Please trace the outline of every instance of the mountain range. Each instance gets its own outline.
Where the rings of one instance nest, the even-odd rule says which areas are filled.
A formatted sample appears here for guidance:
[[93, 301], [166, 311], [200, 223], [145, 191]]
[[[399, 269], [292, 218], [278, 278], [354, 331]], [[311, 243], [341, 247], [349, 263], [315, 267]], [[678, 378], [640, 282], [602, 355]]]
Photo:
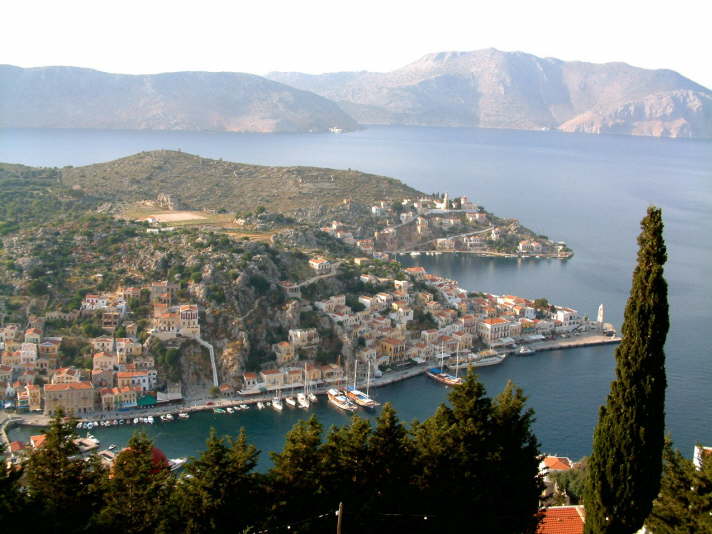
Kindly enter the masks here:
[[274, 72], [267, 75], [270, 79], [321, 95], [334, 101], [359, 122], [373, 124], [396, 124], [523, 129], [558, 129], [569, 132], [607, 133], [677, 137], [712, 137], [712, 91], [670, 70], [647, 70], [620, 63], [597, 64], [580, 62], [567, 62], [552, 58], [540, 58], [530, 54], [487, 49], [469, 52], [444, 52], [426, 55], [417, 61], [391, 72], [343, 72], [315, 75], [290, 72]]
[[236, 73], [184, 72], [149, 75], [121, 75], [74, 67], [47, 67], [26, 69], [0, 64], [0, 127], [139, 129], [170, 130], [201, 130], [247, 132], [295, 132], [326, 131], [332, 126], [351, 131], [359, 126], [334, 103], [311, 92], [299, 90], [252, 74]]
[[648, 70], [621, 63], [597, 64], [536, 57], [530, 54], [489, 49], [467, 52], [443, 52], [431, 54], [392, 72], [342, 72], [314, 75], [295, 72], [273, 72], [264, 77], [241, 73], [182, 72], [148, 75], [120, 75], [73, 67], [46, 67], [26, 69], [0, 64], [0, 127], [140, 129], [257, 132], [323, 132], [335, 127], [348, 132], [366, 124], [499, 128], [638, 135], [666, 137], [712, 138], [712, 91], [671, 70]]

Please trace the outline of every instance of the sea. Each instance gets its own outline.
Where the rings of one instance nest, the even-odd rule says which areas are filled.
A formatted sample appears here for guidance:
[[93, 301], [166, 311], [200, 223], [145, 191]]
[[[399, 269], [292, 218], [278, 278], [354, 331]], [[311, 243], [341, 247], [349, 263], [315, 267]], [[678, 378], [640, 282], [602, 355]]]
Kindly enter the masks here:
[[[470, 290], [548, 299], [553, 303], [570, 306], [593, 318], [604, 303], [606, 320], [620, 327], [634, 267], [640, 221], [649, 205], [662, 207], [669, 258], [665, 271], [669, 286], [671, 325], [665, 349], [668, 384], [665, 420], [667, 429], [676, 446], [689, 457], [696, 442], [712, 444], [712, 345], [706, 331], [712, 324], [712, 144], [705, 141], [463, 128], [373, 127], [346, 134], [249, 134], [192, 132], [40, 129], [0, 129], [0, 161], [39, 166], [76, 166], [101, 162], [153, 149], [177, 149], [211, 158], [265, 165], [303, 165], [358, 170], [394, 177], [422, 191], [465, 195], [499, 216], [518, 218], [521, 224], [556, 241], [565, 241], [576, 253], [569, 261], [480, 258], [465, 254], [397, 258], [407, 266], [421, 265], [431, 272], [455, 279]], [[614, 345], [541, 352], [529, 357], [512, 357], [500, 365], [478, 370], [490, 396], [499, 393], [509, 379], [524, 390], [536, 418], [534, 429], [543, 451], [576, 459], [589, 454], [599, 407], [605, 402], [614, 373]], [[210, 427], [232, 436], [244, 427], [250, 440], [261, 450], [260, 468], [270, 466], [269, 452], [281, 450], [286, 433], [295, 422], [314, 413], [326, 427], [347, 423], [349, 418], [323, 401], [308, 411], [286, 408], [283, 413], [253, 409], [233, 415], [205, 412], [192, 415], [188, 421], [141, 426], [170, 457], [193, 456], [202, 450]], [[372, 391], [380, 402], [392, 402], [403, 422], [426, 419], [447, 397], [448, 389], [421, 376]], [[103, 444], [125, 444], [136, 425], [93, 430]], [[19, 427], [10, 436], [24, 440], [34, 431]], [[361, 414], [372, 419], [378, 414]]]

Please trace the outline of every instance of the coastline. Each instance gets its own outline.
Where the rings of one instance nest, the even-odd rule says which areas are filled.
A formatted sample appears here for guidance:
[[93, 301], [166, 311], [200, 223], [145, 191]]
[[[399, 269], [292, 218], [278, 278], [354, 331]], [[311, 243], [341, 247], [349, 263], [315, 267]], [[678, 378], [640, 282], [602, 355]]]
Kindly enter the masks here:
[[[121, 412], [106, 412], [96, 413], [78, 420], [83, 422], [92, 421], [102, 421], [118, 419], [132, 419], [136, 417], [158, 416], [170, 413], [183, 412], [189, 413], [237, 406], [243, 404], [250, 406], [255, 405], [259, 402], [271, 401], [276, 392], [269, 392], [261, 395], [240, 396], [226, 399], [208, 399], [204, 398], [194, 399], [185, 399], [183, 403], [151, 408]], [[611, 337], [599, 334], [591, 335], [580, 334], [570, 338], [558, 339], [532, 343], [527, 346], [538, 352], [585, 347], [589, 346], [620, 343], [621, 338], [616, 336]], [[25, 426], [46, 427], [51, 418], [43, 414], [25, 414], [19, 415], [0, 412], [2, 433], [2, 440], [7, 439], [5, 435], [8, 430], [14, 426]], [[402, 370], [389, 372], [380, 377], [371, 379], [370, 388], [378, 388], [409, 379], [422, 374], [427, 368], [432, 367], [433, 362], [429, 362], [412, 366]], [[333, 383], [318, 387], [314, 393], [318, 395], [325, 395], [328, 388], [333, 387]], [[365, 383], [357, 384], [361, 388]]]

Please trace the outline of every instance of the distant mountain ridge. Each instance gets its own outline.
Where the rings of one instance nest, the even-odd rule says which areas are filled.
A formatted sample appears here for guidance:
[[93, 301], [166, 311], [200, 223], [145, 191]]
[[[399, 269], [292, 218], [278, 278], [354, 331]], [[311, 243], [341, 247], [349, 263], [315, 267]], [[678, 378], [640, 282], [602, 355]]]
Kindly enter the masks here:
[[336, 102], [360, 123], [438, 126], [460, 126], [521, 129], [557, 129], [576, 132], [712, 138], [712, 91], [670, 70], [647, 70], [620, 63], [595, 64], [538, 57], [530, 54], [486, 49], [469, 52], [444, 52], [429, 54], [402, 68], [386, 73], [362, 72], [343, 72], [314, 75], [291, 72], [275, 72], [268, 74], [268, 78], [321, 95]]
[[182, 72], [148, 75], [121, 75], [74, 67], [46, 67], [26, 69], [0, 64], [0, 127], [79, 128], [234, 131], [239, 132], [294, 132], [327, 131], [331, 126], [350, 131], [358, 127], [357, 123], [334, 103], [320, 96], [251, 74], [238, 73]]

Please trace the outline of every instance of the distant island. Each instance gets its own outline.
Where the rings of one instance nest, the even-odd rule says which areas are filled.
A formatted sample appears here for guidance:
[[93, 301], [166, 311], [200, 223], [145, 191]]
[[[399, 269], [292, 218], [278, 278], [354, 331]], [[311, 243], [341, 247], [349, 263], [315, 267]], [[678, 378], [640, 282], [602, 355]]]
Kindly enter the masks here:
[[336, 102], [360, 123], [497, 128], [532, 130], [557, 130], [569, 132], [625, 134], [664, 137], [712, 138], [712, 91], [671, 70], [647, 70], [620, 63], [599, 64], [544, 58], [520, 52], [505, 52], [490, 48], [471, 52], [444, 52], [429, 54], [410, 64], [390, 72], [342, 72], [314, 75], [291, 72], [274, 72], [267, 76], [273, 80], [316, 93]]
[[180, 72], [146, 75], [111, 74], [77, 67], [47, 67], [26, 69], [0, 64], [0, 127], [128, 129], [251, 132], [350, 132], [366, 124], [493, 128], [693, 138], [712, 138], [712, 91], [671, 70], [647, 70], [620, 63], [597, 64], [536, 57], [530, 54], [489, 49], [467, 52], [444, 52], [429, 54], [393, 72], [340, 72], [314, 75], [295, 72], [274, 72], [264, 77], [244, 73]]
[[49, 67], [25, 69], [8, 65], [0, 65], [0, 127], [43, 128], [74, 128], [218, 131], [271, 133], [308, 132], [327, 132], [331, 128], [346, 131], [357, 129], [357, 123], [334, 103], [311, 92], [303, 91], [254, 75], [242, 73], [182, 72], [147, 75], [121, 75], [74, 67]]

